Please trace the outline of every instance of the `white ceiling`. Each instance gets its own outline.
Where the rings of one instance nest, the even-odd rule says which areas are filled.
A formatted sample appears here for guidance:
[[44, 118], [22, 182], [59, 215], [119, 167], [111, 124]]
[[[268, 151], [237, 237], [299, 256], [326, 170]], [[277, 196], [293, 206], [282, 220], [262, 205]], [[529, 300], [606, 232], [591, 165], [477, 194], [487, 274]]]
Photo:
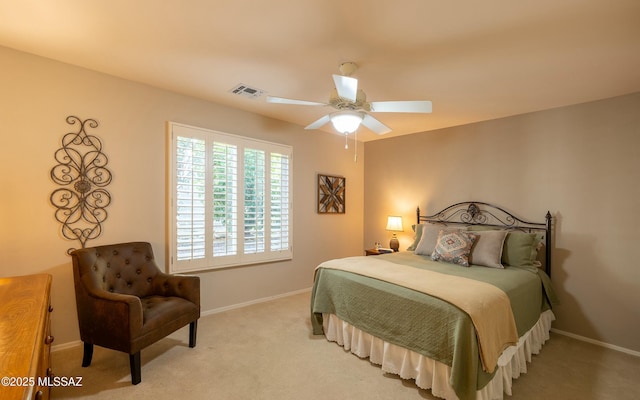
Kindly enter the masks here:
[[[400, 114], [378, 113], [374, 116], [394, 130], [387, 137], [436, 129], [595, 100], [640, 91], [640, 0], [446, 0], [97, 0], [0, 0], [0, 45], [237, 108], [304, 126], [333, 110], [328, 107], [295, 106], [265, 103], [265, 98], [250, 99], [229, 93], [240, 82], [275, 96], [326, 102], [334, 85], [331, 78], [342, 62], [353, 61], [360, 66], [354, 75], [370, 101], [397, 100], [432, 100], [433, 114]], [[368, 141], [379, 137], [361, 127], [359, 138]], [[330, 123], [324, 129], [332, 131]]]

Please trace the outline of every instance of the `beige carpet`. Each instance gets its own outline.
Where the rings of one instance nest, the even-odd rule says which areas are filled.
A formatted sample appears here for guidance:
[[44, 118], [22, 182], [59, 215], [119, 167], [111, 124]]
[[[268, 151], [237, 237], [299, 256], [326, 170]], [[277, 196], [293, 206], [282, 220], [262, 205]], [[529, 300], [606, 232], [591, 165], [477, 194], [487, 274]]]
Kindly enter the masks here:
[[[345, 351], [334, 343], [327, 342], [323, 336], [312, 336], [309, 318], [309, 292], [200, 318], [197, 347], [193, 349], [188, 348], [188, 331], [185, 327], [162, 341], [142, 351], [142, 382], [135, 386], [130, 384], [128, 355], [96, 347], [92, 364], [89, 368], [81, 368], [82, 346], [53, 352], [52, 361], [55, 374], [62, 377], [83, 376], [83, 387], [53, 388], [52, 399], [196, 399], [245, 400], [334, 399], [435, 399], [428, 391], [417, 388], [412, 381], [405, 381], [396, 376], [382, 373], [380, 368]], [[534, 357], [528, 373], [516, 380], [513, 387], [514, 395], [505, 399], [521, 400], [530, 399], [614, 399], [619, 400], [640, 398], [640, 358], [611, 350], [552, 333], [541, 354]]]

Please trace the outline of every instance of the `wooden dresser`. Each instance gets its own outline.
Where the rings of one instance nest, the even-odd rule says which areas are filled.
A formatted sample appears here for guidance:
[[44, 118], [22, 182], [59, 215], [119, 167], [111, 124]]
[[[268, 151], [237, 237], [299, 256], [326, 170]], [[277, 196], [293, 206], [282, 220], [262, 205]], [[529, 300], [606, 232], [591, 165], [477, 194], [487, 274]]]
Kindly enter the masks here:
[[49, 388], [46, 384], [46, 377], [51, 376], [50, 349], [53, 339], [50, 329], [50, 314], [52, 310], [50, 303], [50, 293], [52, 278], [49, 274], [39, 274], [7, 278], [0, 278], [0, 380], [0, 399], [4, 400], [49, 399]]

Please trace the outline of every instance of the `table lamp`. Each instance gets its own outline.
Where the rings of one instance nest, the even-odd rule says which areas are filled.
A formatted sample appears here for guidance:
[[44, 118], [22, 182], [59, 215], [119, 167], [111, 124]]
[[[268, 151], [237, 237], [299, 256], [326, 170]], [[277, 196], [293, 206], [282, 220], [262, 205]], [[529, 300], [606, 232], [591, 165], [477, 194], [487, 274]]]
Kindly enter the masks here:
[[396, 253], [399, 249], [399, 242], [395, 232], [399, 232], [403, 231], [402, 221], [402, 217], [398, 216], [388, 216], [386, 230], [394, 232], [389, 245], [391, 249]]

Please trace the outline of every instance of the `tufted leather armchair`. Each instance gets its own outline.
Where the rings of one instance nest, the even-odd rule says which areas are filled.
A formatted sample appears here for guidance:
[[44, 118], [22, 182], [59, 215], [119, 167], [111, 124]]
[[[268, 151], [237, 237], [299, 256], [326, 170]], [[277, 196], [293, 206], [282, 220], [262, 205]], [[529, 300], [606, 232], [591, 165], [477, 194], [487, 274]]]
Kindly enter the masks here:
[[91, 363], [94, 345], [128, 353], [130, 357], [131, 378], [134, 385], [141, 382], [141, 366], [140, 353], [142, 349], [189, 324], [189, 347], [196, 347], [197, 320], [200, 316], [200, 277], [172, 275], [161, 272], [155, 262], [151, 245], [145, 242], [133, 242], [80, 249], [72, 252], [75, 289], [80, 335], [84, 345], [83, 367], [88, 367]]

